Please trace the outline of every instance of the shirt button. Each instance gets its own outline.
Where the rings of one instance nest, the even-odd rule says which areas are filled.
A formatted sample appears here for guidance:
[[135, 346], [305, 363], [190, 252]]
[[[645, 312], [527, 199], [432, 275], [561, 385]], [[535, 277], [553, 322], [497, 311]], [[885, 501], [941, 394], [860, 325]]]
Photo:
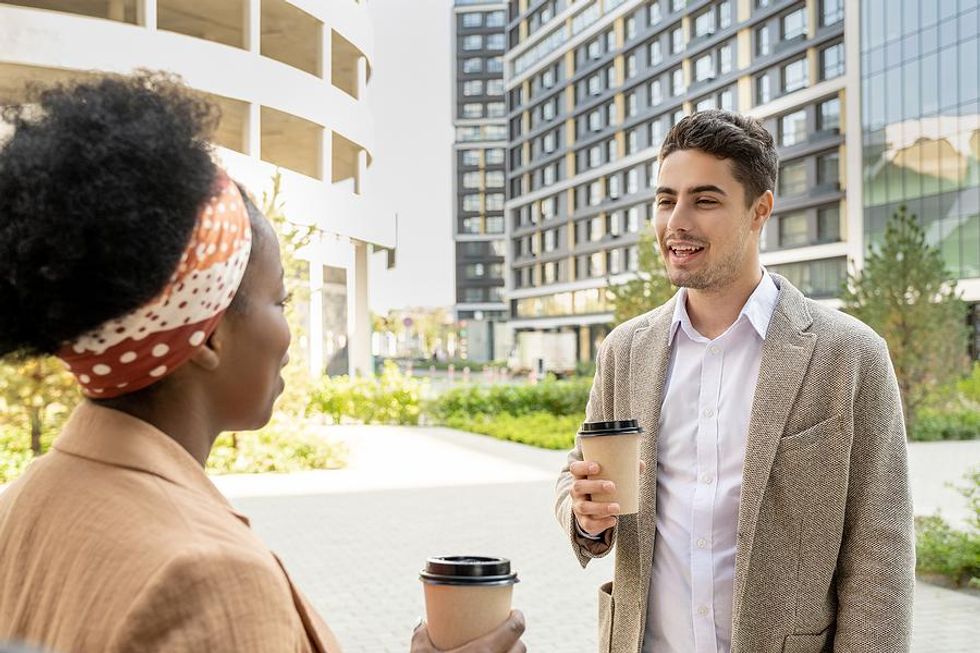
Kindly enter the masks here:
[[714, 415], [714, 411], [713, 409], [709, 407], [704, 409], [703, 414], [704, 416], [709, 418], [713, 416]]
[[720, 350], [719, 346], [713, 345], [709, 348], [709, 352], [714, 355], [715, 355], [719, 354], [721, 350]]
[[705, 617], [709, 614], [709, 610], [707, 606], [702, 606], [698, 608], [698, 614], [703, 617]]
[[699, 549], [704, 549], [707, 547], [707, 543], [706, 539], [702, 538], [697, 541], [697, 545]]
[[713, 477], [709, 475], [703, 475], [701, 481], [702, 479], [702, 483], [707, 484], [711, 484], [713, 481]]

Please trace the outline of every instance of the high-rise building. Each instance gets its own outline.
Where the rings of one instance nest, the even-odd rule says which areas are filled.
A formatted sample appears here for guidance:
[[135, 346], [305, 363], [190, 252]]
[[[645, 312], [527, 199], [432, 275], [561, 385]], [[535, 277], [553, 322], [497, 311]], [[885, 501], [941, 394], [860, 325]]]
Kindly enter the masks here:
[[173, 72], [220, 107], [223, 116], [214, 138], [215, 154], [232, 175], [258, 196], [270, 191], [275, 173], [280, 172], [280, 202], [289, 220], [318, 227], [318, 235], [300, 256], [309, 261], [309, 300], [301, 307], [308, 320], [300, 341], [312, 372], [372, 373], [367, 274], [370, 251], [395, 247], [395, 212], [369, 193], [373, 124], [366, 100], [373, 43], [371, 21], [364, 3], [353, 0], [295, 4], [286, 0], [224, 0], [220, 2], [194, 2], [187, 0], [0, 0], [0, 105], [23, 102], [26, 84], [55, 82], [91, 75], [94, 71], [125, 73], [140, 67]]
[[[669, 128], [685, 115], [711, 107], [732, 110], [759, 118], [776, 138], [780, 160], [776, 210], [762, 235], [762, 263], [785, 276], [810, 296], [834, 304], [850, 262], [860, 266], [867, 243], [880, 233], [884, 215], [912, 194], [879, 199], [882, 167], [910, 164], [894, 154], [911, 146], [919, 166], [921, 137], [934, 139], [934, 148], [959, 154], [942, 171], [957, 176], [945, 196], [954, 213], [938, 211], [941, 201], [932, 199], [930, 223], [945, 214], [947, 222], [931, 229], [931, 243], [941, 243], [968, 301], [980, 300], [976, 262], [978, 251], [976, 181], [978, 131], [976, 123], [976, 0], [947, 3], [955, 9], [919, 9], [947, 4], [872, 0], [531, 0], [510, 0], [505, 61], [508, 99], [508, 295], [516, 341], [527, 331], [575, 331], [580, 360], [590, 360], [613, 320], [604, 288], [629, 278], [638, 263], [638, 234], [652, 220], [658, 149]], [[924, 51], [926, 37], [874, 41], [872, 31], [902, 32], [885, 22], [916, 11], [955, 15], [959, 31], [930, 32], [932, 51]], [[900, 71], [882, 72], [905, 59], [940, 81], [955, 74], [972, 79], [973, 93], [954, 90], [967, 80], [950, 77], [952, 113], [924, 112], [924, 89]], [[870, 104], [901, 111], [912, 95], [920, 121], [904, 142], [882, 132], [887, 121], [868, 122]], [[936, 42], [957, 43], [948, 63], [937, 68]], [[876, 71], [861, 46], [875, 42]], [[939, 169], [948, 162], [944, 156], [928, 164]], [[923, 15], [897, 25], [918, 25]], [[861, 200], [864, 183], [874, 190]]]
[[507, 356], [507, 351], [496, 336], [505, 332], [506, 306], [503, 299], [505, 248], [503, 209], [505, 185], [506, 111], [503, 75], [503, 54], [505, 49], [506, 7], [504, 0], [456, 0], [452, 13], [453, 73], [453, 118], [456, 136], [453, 150], [454, 188], [454, 220], [455, 295], [454, 318], [465, 326], [460, 343], [462, 356], [479, 362]]

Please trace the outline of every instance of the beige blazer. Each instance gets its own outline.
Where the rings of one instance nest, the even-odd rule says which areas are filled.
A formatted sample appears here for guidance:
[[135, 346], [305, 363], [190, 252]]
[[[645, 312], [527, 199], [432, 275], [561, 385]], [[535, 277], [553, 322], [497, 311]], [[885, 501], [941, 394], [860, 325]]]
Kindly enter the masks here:
[[[732, 653], [817, 653], [828, 651], [855, 653], [900, 653], [909, 651], [914, 581], [914, 532], [907, 471], [906, 439], [897, 383], [884, 341], [860, 321], [807, 299], [783, 277], [772, 275], [781, 290], [764, 345], [747, 438], [738, 520], [732, 627]], [[556, 513], [582, 566], [616, 548], [614, 582], [600, 588], [600, 652], [635, 653], [642, 645], [655, 540], [658, 421], [670, 350], [669, 333], [675, 299], [616, 328], [601, 345], [587, 415], [587, 420], [638, 419], [645, 432], [640, 451], [648, 469], [641, 481], [640, 513], [623, 516], [599, 543], [577, 536], [571, 510], [570, 477], [567, 465], [558, 480]], [[569, 463], [583, 459], [578, 447], [569, 454]]]
[[49, 453], [37, 460], [21, 478], [0, 494], [0, 641], [19, 640], [59, 653], [260, 652], [333, 653], [340, 650], [329, 630], [292, 583], [279, 561], [250, 529], [247, 518], [235, 511], [206, 476], [202, 468], [179, 444], [150, 425], [128, 415], [85, 402], [78, 407]]

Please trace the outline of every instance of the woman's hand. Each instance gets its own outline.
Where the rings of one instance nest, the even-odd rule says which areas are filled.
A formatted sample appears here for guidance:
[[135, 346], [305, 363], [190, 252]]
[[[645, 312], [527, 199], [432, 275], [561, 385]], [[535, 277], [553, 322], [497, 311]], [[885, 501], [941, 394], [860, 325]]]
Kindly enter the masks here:
[[426, 626], [422, 624], [415, 630], [411, 645], [411, 653], [526, 653], [526, 646], [519, 640], [525, 629], [525, 620], [523, 615], [520, 611], [514, 610], [506, 621], [493, 631], [482, 637], [450, 651], [441, 651], [434, 646], [429, 637]]

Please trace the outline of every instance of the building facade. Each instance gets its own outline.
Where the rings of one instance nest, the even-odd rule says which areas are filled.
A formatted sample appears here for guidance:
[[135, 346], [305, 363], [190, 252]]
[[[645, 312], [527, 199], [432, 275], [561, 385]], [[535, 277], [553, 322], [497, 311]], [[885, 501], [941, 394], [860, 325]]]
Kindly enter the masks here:
[[507, 310], [503, 297], [505, 248], [503, 209], [505, 185], [506, 111], [503, 76], [507, 6], [503, 0], [456, 0], [452, 11], [453, 77], [453, 119], [455, 131], [453, 154], [454, 188], [454, 245], [455, 295], [454, 318], [462, 326], [460, 346], [463, 357], [478, 361], [486, 361], [506, 356], [505, 346], [495, 335], [503, 333]]
[[174, 72], [220, 107], [223, 116], [214, 141], [216, 156], [233, 177], [245, 184], [260, 199], [271, 191], [274, 177], [279, 173], [280, 203], [289, 221], [317, 227], [316, 235], [301, 256], [308, 261], [309, 298], [302, 309], [308, 320], [300, 341], [314, 375], [330, 370], [366, 374], [372, 371], [368, 301], [368, 257], [372, 251], [395, 247], [395, 212], [369, 193], [373, 126], [367, 100], [373, 37], [366, 6], [356, 0], [344, 0], [327, 4], [305, 0], [224, 0], [204, 3], [187, 0], [17, 0], [0, 3], [0, 104], [23, 102], [25, 84], [56, 82], [101, 72], [127, 73], [139, 67]]
[[[810, 296], [834, 304], [850, 263], [860, 266], [866, 245], [882, 227], [878, 216], [892, 209], [876, 199], [870, 205], [862, 188], [869, 178], [868, 137], [873, 137], [862, 108], [862, 91], [880, 102], [909, 96], [869, 90], [862, 76], [862, 25], [869, 25], [867, 2], [883, 7], [891, 2], [844, 0], [510, 0], [506, 62], [508, 103], [507, 293], [516, 340], [525, 331], [575, 331], [580, 360], [592, 360], [598, 343], [612, 325], [612, 311], [603, 289], [628, 278], [638, 263], [638, 235], [652, 220], [658, 149], [666, 133], [682, 116], [711, 107], [732, 110], [759, 118], [775, 136], [780, 158], [776, 211], [765, 229], [761, 242], [763, 264], [788, 278]], [[962, 146], [957, 189], [969, 191], [969, 160], [975, 171], [977, 127], [967, 116], [975, 99], [960, 97], [951, 121], [939, 119]], [[963, 263], [980, 250], [974, 227], [966, 226], [955, 238], [959, 259], [948, 258], [968, 301], [980, 300], [974, 269]], [[966, 28], [960, 20], [960, 72], [975, 45], [976, 24]], [[955, 208], [957, 224], [975, 224], [977, 212], [963, 198]], [[970, 22], [972, 0], [956, 16]], [[919, 2], [906, 2], [904, 11], [919, 11]]]

